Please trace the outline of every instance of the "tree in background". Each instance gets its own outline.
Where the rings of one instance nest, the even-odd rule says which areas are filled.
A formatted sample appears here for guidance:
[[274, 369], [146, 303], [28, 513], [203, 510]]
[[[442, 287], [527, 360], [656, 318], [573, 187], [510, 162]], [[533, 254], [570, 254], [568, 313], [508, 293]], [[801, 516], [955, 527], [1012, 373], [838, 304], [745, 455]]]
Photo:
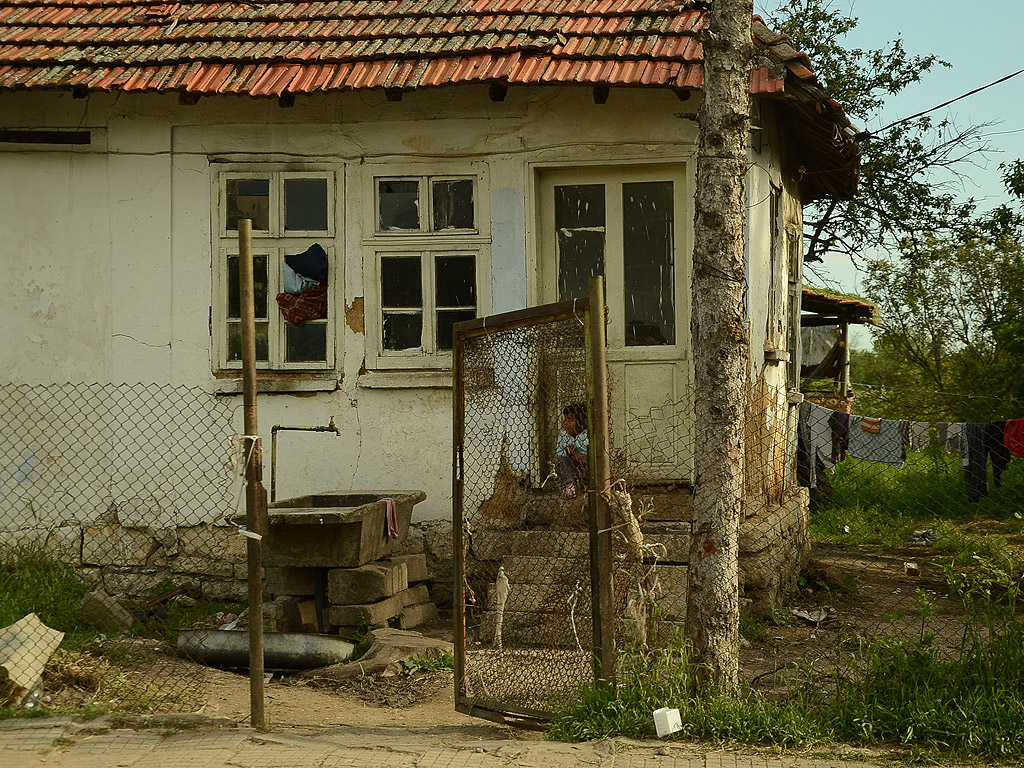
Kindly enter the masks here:
[[[874, 353], [852, 360], [854, 379], [868, 383], [872, 377], [893, 391], [886, 397], [893, 417], [974, 420], [1024, 416], [1024, 242], [1024, 164], [1018, 161], [1003, 166], [1005, 187], [1014, 200], [976, 218], [960, 235], [922, 237], [900, 260], [873, 259], [867, 266], [866, 293], [877, 303], [888, 327], [876, 334]], [[970, 405], [961, 405], [971, 395]]]
[[[936, 121], [924, 115], [863, 137], [861, 174], [858, 194], [850, 200], [824, 200], [808, 206], [805, 211], [805, 260], [818, 261], [831, 254], [861, 260], [868, 251], [893, 255], [924, 249], [923, 234], [951, 235], [968, 229], [974, 210], [974, 201], [959, 202], [955, 195], [956, 180], [962, 177], [972, 157], [985, 150], [984, 125], [959, 128], [948, 120]], [[887, 98], [899, 93], [938, 66], [950, 66], [933, 55], [909, 56], [899, 38], [877, 49], [847, 48], [841, 42], [842, 37], [857, 27], [857, 19], [838, 11], [830, 0], [784, 0], [769, 16], [769, 25], [790, 37], [797, 48], [809, 54], [820, 84], [842, 105], [854, 123], [865, 125], [877, 118]], [[936, 182], [937, 174], [952, 180]]]

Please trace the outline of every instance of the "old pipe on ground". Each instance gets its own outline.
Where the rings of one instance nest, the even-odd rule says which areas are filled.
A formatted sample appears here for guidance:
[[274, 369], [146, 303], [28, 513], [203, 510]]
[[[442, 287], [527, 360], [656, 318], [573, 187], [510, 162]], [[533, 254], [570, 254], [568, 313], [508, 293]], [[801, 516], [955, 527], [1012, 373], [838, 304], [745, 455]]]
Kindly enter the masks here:
[[[267, 669], [306, 669], [334, 664], [346, 661], [354, 651], [354, 645], [334, 636], [296, 633], [277, 633], [265, 632], [264, 637], [264, 664]], [[248, 666], [248, 632], [243, 630], [181, 630], [178, 635], [177, 648], [180, 654], [194, 660], [214, 666], [220, 666], [244, 668]]]

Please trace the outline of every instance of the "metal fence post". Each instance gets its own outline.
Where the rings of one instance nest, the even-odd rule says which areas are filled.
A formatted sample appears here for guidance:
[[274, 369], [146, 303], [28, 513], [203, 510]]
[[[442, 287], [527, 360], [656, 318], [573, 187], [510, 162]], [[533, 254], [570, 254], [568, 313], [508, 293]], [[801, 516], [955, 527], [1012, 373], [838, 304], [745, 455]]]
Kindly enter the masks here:
[[262, 596], [262, 537], [265, 533], [266, 505], [266, 493], [262, 483], [262, 452], [258, 435], [254, 286], [252, 246], [252, 221], [243, 218], [238, 224], [242, 351], [243, 365], [244, 441], [246, 460], [246, 526], [251, 534], [247, 540], [248, 617], [251, 723], [254, 728], [265, 728], [264, 691], [264, 662]]
[[590, 278], [590, 331], [589, 335], [590, 371], [591, 422], [588, 426], [590, 446], [588, 452], [592, 481], [588, 490], [593, 630], [595, 677], [598, 686], [613, 688], [615, 675], [614, 652], [614, 616], [612, 574], [612, 539], [610, 513], [606, 495], [611, 485], [605, 315], [605, 296], [603, 275]]

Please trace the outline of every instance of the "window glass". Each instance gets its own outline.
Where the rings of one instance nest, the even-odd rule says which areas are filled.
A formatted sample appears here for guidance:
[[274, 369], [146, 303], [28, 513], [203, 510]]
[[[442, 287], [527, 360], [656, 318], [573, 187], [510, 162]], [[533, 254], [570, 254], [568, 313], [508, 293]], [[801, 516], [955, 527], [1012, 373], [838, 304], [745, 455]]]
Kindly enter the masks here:
[[[228, 350], [227, 359], [232, 362], [242, 361], [242, 349], [241, 322], [231, 322], [227, 324], [228, 336]], [[255, 326], [255, 345], [256, 361], [265, 362], [269, 360], [269, 324], [265, 322], [261, 323], [257, 322]]]
[[390, 351], [416, 349], [421, 347], [423, 317], [421, 312], [395, 312], [383, 311], [382, 335], [383, 349]]
[[[264, 255], [253, 254], [254, 297], [255, 315], [256, 319], [267, 319], [268, 284], [268, 257]], [[228, 255], [227, 284], [227, 318], [241, 318], [240, 299], [239, 270], [239, 259], [237, 255]]]
[[440, 180], [432, 182], [433, 230], [438, 231], [449, 229], [474, 229], [474, 205], [473, 182], [470, 178], [462, 180]]
[[324, 231], [328, 229], [328, 187], [326, 178], [302, 179], [287, 178], [284, 183], [285, 229], [292, 231]]
[[418, 231], [420, 227], [419, 198], [419, 182], [415, 180], [380, 180], [378, 184], [378, 227], [380, 231]]
[[325, 323], [318, 323], [308, 322], [302, 327], [286, 324], [286, 361], [291, 362], [322, 362], [327, 359], [326, 351], [327, 337], [327, 327]]
[[419, 256], [387, 256], [381, 258], [381, 303], [383, 307], [398, 308], [422, 307], [421, 262]]
[[476, 316], [476, 310], [443, 310], [437, 312], [436, 343], [437, 350], [451, 350], [453, 347], [453, 325], [458, 322], [474, 319]]
[[567, 185], [555, 187], [555, 223], [557, 235], [558, 259], [558, 289], [559, 301], [589, 296], [589, 277], [604, 273], [605, 227], [605, 205], [604, 186], [600, 184], [590, 185]]
[[237, 231], [239, 219], [251, 218], [253, 231], [268, 231], [270, 219], [270, 178], [259, 178], [257, 179], [228, 179], [226, 183], [226, 230]]
[[626, 346], [648, 346], [675, 344], [674, 220], [673, 185], [671, 181], [623, 183], [623, 243], [626, 339]]
[[437, 307], [476, 307], [476, 297], [475, 256], [440, 256], [435, 259], [436, 281], [436, 294], [435, 299]]

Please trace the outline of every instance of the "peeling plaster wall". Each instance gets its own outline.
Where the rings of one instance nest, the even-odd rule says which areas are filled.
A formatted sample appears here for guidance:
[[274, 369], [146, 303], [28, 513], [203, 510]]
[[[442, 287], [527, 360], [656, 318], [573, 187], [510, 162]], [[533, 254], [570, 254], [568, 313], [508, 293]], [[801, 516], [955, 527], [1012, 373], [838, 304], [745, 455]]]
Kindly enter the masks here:
[[[438, 162], [486, 162], [490, 241], [490, 312], [520, 309], [536, 297], [534, 168], [608, 163], [683, 162], [693, 159], [696, 103], [681, 104], [670, 91], [614, 89], [607, 105], [594, 105], [590, 88], [511, 88], [504, 103], [489, 101], [486, 85], [415, 91], [394, 104], [377, 92], [299, 98], [292, 109], [240, 97], [202, 98], [196, 106], [180, 106], [174, 96], [96, 94], [78, 101], [63, 93], [0, 94], [0, 127], [92, 130], [91, 147], [0, 145], [0, 229], [6, 234], [0, 248], [7, 278], [0, 292], [9, 312], [0, 359], [9, 380], [20, 383], [95, 382], [151, 382], [198, 385], [215, 392], [225, 381], [214, 375], [209, 324], [212, 289], [211, 195], [218, 162], [316, 162], [334, 167], [343, 185], [339, 190], [338, 276], [332, 297], [337, 318], [335, 379], [314, 392], [261, 394], [258, 405], [267, 486], [270, 474], [270, 429], [274, 424], [325, 425], [331, 417], [344, 434], [281, 432], [277, 464], [278, 498], [317, 490], [420, 488], [429, 496], [416, 510], [418, 520], [450, 517], [451, 386], [448, 373], [366, 373], [364, 247], [362, 230], [373, 204], [365, 199], [367, 163], [427, 164]], [[761, 223], [755, 223], [751, 249], [752, 286], [766, 266]], [[236, 430], [242, 431], [241, 395], [222, 395], [233, 407]], [[752, 318], [765, 311], [761, 297], [750, 303]], [[757, 160], [770, 163], [774, 150], [767, 148]], [[753, 343], [763, 346], [763, 318]]]

